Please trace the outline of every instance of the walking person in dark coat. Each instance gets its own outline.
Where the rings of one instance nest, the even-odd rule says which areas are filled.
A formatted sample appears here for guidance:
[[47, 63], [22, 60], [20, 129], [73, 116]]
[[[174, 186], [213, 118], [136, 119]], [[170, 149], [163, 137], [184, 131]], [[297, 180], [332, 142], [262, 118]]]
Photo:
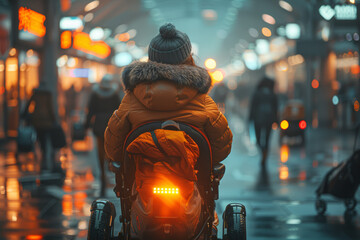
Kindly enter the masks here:
[[23, 116], [29, 125], [33, 126], [36, 131], [42, 154], [41, 171], [48, 171], [53, 172], [60, 169], [61, 167], [55, 165], [55, 153], [52, 144], [51, 136], [51, 132], [56, 122], [55, 111], [53, 105], [53, 101], [51, 91], [47, 89], [45, 84], [46, 83], [42, 82], [39, 87], [33, 90], [33, 94], [29, 100], [25, 109]]
[[259, 83], [255, 92], [252, 97], [251, 101], [249, 121], [250, 127], [254, 127], [256, 139], [257, 144], [261, 150], [262, 154], [262, 159], [261, 164], [265, 165], [268, 153], [269, 139], [272, 128], [272, 124], [277, 121], [277, 114], [278, 109], [277, 104], [277, 97], [274, 91], [274, 81], [266, 77], [264, 77]]
[[107, 126], [109, 120], [112, 114], [119, 106], [121, 102], [121, 99], [114, 84], [113, 84], [111, 75], [105, 75], [99, 84], [95, 84], [90, 95], [88, 106], [88, 112], [86, 120], [85, 128], [88, 129], [92, 124], [92, 129], [97, 141], [98, 157], [100, 166], [101, 174], [101, 191], [100, 195], [103, 196], [105, 195], [106, 186], [105, 163], [104, 137], [104, 133]]

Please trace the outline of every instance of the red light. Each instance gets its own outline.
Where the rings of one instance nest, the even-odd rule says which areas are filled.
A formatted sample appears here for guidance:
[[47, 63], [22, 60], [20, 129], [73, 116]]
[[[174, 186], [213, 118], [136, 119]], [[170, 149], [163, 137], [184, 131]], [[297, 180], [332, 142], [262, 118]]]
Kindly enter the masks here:
[[311, 84], [314, 89], [317, 89], [319, 86], [319, 81], [315, 79], [314, 79]]
[[306, 121], [303, 120], [299, 122], [299, 125], [300, 129], [304, 130], [306, 127], [307, 126]]

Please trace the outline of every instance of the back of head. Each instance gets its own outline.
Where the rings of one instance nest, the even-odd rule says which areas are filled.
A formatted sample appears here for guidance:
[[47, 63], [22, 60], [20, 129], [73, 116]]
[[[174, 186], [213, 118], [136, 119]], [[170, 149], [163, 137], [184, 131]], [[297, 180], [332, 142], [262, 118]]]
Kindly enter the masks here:
[[[187, 35], [180, 31], [176, 30], [175, 26], [171, 23], [167, 23], [160, 27], [159, 31], [160, 33], [151, 40], [148, 51], [149, 59], [151, 61], [168, 64], [181, 64], [188, 61], [191, 56], [191, 43]], [[188, 65], [193, 65], [192, 63]]]
[[106, 74], [102, 79], [99, 85], [102, 89], [111, 89], [112, 87], [112, 82], [113, 78], [112, 75], [108, 74]]
[[259, 90], [263, 88], [266, 88], [272, 91], [274, 90], [274, 86], [275, 84], [274, 80], [271, 79], [267, 77], [264, 77], [259, 83], [257, 87], [258, 91]]

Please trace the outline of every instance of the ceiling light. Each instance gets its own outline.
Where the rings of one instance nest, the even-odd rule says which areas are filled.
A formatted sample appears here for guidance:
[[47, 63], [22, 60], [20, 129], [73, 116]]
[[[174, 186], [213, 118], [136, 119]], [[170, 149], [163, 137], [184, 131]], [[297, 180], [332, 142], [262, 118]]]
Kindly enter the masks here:
[[104, 30], [100, 27], [95, 27], [97, 28], [93, 28], [90, 32], [89, 35], [92, 40], [94, 41], [101, 40], [103, 39], [105, 34], [104, 35]]
[[279, 2], [280, 7], [287, 11], [292, 12], [293, 10], [293, 8], [288, 2], [281, 0]]
[[276, 23], [276, 20], [271, 15], [267, 14], [263, 14], [262, 17], [263, 21], [267, 23], [272, 25]]
[[100, 1], [97, 0], [93, 1], [89, 3], [85, 6], [84, 11], [87, 12], [92, 10], [99, 6], [99, 2]]
[[262, 30], [262, 34], [266, 37], [270, 37], [272, 34], [271, 30], [269, 28], [265, 27], [263, 27]]
[[94, 16], [94, 14], [93, 13], [89, 13], [84, 16], [84, 20], [85, 22], [89, 22], [93, 20]]

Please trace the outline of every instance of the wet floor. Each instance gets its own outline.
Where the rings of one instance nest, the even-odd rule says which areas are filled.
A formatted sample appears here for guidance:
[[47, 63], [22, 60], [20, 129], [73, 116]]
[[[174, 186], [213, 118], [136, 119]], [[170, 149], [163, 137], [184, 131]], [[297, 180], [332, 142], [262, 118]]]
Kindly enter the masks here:
[[[279, 146], [278, 131], [274, 131], [266, 169], [260, 167], [259, 154], [254, 144], [250, 142], [243, 119], [237, 115], [231, 115], [227, 117], [234, 134], [233, 151], [224, 163], [228, 169], [220, 185], [220, 198], [217, 202], [217, 211], [220, 217], [228, 202], [240, 202], [247, 207], [247, 235], [249, 240], [275, 239], [360, 239], [360, 216], [344, 217], [345, 207], [343, 201], [330, 196], [324, 196], [329, 208], [324, 216], [318, 216], [315, 209], [315, 191], [327, 171], [349, 156], [352, 152], [353, 132], [349, 131], [312, 129], [307, 132], [307, 143], [305, 147], [293, 146], [297, 139], [288, 139], [287, 144]], [[91, 202], [98, 198], [100, 190], [98, 166], [96, 160], [96, 150], [92, 138], [88, 137], [85, 142], [77, 142], [59, 152], [56, 157], [66, 171], [65, 180], [61, 181], [61, 175], [47, 173], [39, 174], [39, 162], [32, 153], [15, 155], [15, 146], [11, 143], [3, 147], [0, 156], [0, 239], [18, 240], [23, 239], [86, 239]], [[112, 191], [114, 184], [114, 176], [108, 171], [107, 197], [119, 208], [119, 202]], [[117, 220], [115, 232], [120, 231], [120, 224]], [[220, 238], [222, 233], [220, 218], [219, 233]], [[355, 197], [360, 200], [360, 190]], [[355, 209], [360, 213], [360, 204]]]

